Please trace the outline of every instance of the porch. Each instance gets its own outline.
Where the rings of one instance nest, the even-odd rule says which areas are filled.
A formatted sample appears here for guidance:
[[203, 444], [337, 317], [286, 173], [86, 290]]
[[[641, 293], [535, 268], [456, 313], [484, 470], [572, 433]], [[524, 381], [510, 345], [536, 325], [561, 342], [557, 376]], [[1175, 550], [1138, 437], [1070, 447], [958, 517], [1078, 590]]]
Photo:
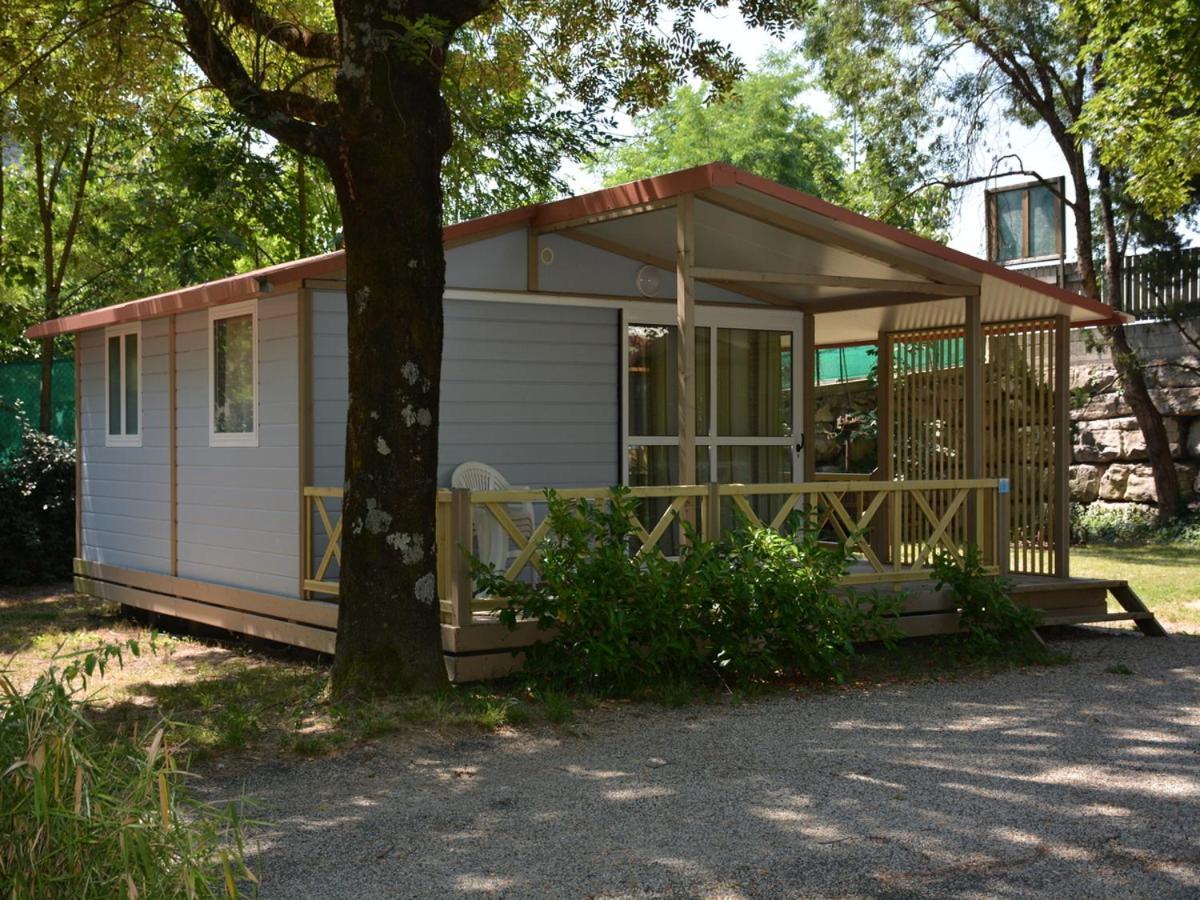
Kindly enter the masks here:
[[[643, 486], [629, 489], [644, 511], [631, 522], [637, 539], [633, 554], [668, 553], [681, 541], [679, 520], [689, 518], [703, 538], [715, 539], [736, 520], [788, 534], [801, 522], [849, 551], [852, 562], [841, 582], [842, 588], [900, 593], [904, 597], [898, 625], [905, 636], [925, 636], [957, 632], [959, 619], [953, 601], [931, 581], [933, 558], [940, 550], [960, 555], [968, 545], [979, 547], [986, 574], [1012, 576], [1014, 595], [1022, 602], [1042, 610], [1045, 625], [1132, 619], [1145, 633], [1160, 634], [1162, 629], [1125, 583], [1013, 573], [1013, 566], [1047, 548], [1013, 546], [1011, 492], [1005, 479], [884, 482], [840, 475], [818, 475], [812, 483]], [[446, 662], [452, 681], [468, 681], [503, 676], [521, 667], [520, 650], [546, 636], [533, 621], [522, 621], [512, 630], [498, 621], [498, 601], [477, 591], [469, 572], [474, 528], [493, 522], [507, 534], [512, 551], [504, 577], [509, 580], [538, 578], [541, 550], [552, 533], [544, 510], [545, 492], [529, 489], [483, 491], [439, 490], [436, 509], [437, 581]], [[314, 597], [337, 598], [341, 548], [340, 488], [306, 488], [306, 543], [304, 587]], [[530, 534], [523, 533], [509, 513], [509, 504], [542, 504], [540, 519]], [[609, 496], [608, 488], [575, 488], [555, 491], [563, 499], [603, 504]], [[1107, 612], [1108, 593], [1121, 605], [1121, 613]]]

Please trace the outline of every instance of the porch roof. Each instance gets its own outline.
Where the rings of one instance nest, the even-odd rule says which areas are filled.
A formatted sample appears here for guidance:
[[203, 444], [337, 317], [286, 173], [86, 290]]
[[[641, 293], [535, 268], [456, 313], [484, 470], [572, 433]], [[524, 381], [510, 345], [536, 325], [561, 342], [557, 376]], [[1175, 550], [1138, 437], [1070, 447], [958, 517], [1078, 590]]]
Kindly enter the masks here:
[[[698, 303], [735, 303], [813, 313], [817, 346], [874, 342], [881, 331], [903, 331], [961, 325], [965, 319], [963, 297], [979, 295], [984, 323], [1065, 316], [1076, 326], [1118, 323], [1129, 318], [1108, 305], [961, 252], [728, 165], [715, 163], [552, 202], [537, 204], [449, 226], [443, 232], [447, 247], [459, 246], [511, 230], [526, 229], [532, 236], [553, 233], [669, 271], [675, 267], [675, 201], [686, 193], [695, 197], [695, 273]], [[333, 277], [344, 271], [344, 252], [335, 251], [96, 310], [47, 321], [27, 329], [27, 337], [38, 338], [201, 309], [277, 293], [310, 279]]]

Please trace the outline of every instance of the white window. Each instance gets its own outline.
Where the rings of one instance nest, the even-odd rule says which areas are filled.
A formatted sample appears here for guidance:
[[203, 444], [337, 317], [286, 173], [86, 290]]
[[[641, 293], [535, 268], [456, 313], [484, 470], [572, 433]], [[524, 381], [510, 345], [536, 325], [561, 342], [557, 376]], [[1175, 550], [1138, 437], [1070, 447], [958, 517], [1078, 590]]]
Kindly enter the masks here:
[[210, 446], [258, 446], [257, 420], [258, 416], [257, 327], [256, 302], [242, 303], [211, 309], [209, 319], [209, 342]]
[[141, 383], [140, 348], [140, 323], [130, 325], [111, 327], [106, 330], [106, 446], [142, 446], [140, 427]]

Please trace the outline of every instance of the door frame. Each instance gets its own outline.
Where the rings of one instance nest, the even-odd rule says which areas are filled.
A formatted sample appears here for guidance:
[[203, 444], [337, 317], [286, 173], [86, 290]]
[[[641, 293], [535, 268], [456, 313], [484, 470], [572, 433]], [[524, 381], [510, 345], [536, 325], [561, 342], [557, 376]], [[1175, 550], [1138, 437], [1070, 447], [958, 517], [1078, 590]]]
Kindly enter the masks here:
[[[797, 484], [804, 480], [803, 446], [809, 438], [804, 431], [804, 396], [806, 388], [802, 375], [805, 370], [802, 359], [804, 317], [800, 311], [767, 310], [756, 308], [708, 307], [696, 304], [696, 328], [708, 327], [710, 344], [709, 387], [709, 435], [696, 435], [696, 447], [708, 453], [710, 478], [717, 472], [716, 449], [723, 446], [791, 446], [792, 466], [792, 481]], [[717, 331], [722, 328], [733, 329], [791, 332], [792, 339], [792, 435], [788, 437], [756, 437], [718, 436], [716, 411], [718, 386]], [[629, 432], [629, 327], [637, 325], [668, 326], [677, 327], [674, 306], [638, 304], [636, 308], [625, 308], [620, 319], [620, 464], [622, 485], [629, 485], [629, 447], [632, 441], [644, 446], [678, 446], [679, 436], [631, 436]]]

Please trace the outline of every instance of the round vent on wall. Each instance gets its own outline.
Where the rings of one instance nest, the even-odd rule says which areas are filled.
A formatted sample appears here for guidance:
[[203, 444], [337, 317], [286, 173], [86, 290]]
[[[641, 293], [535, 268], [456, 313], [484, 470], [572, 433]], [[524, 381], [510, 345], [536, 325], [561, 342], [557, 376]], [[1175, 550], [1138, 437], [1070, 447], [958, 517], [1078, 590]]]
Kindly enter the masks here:
[[636, 276], [636, 283], [638, 291], [644, 296], [651, 297], [655, 295], [661, 285], [661, 273], [655, 267], [648, 265], [644, 265], [638, 269]]

